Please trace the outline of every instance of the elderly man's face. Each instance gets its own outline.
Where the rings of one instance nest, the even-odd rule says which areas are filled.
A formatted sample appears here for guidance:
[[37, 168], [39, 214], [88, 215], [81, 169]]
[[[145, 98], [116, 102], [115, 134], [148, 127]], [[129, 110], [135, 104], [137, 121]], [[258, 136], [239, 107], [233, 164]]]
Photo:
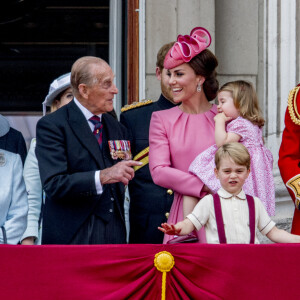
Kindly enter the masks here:
[[97, 115], [101, 113], [105, 113], [113, 110], [113, 100], [114, 96], [118, 93], [118, 90], [113, 82], [114, 78], [114, 74], [112, 70], [108, 64], [103, 64], [101, 65], [95, 65], [93, 69], [94, 74], [98, 78], [98, 82], [95, 83], [91, 86], [87, 86], [87, 97], [85, 105], [93, 114]]

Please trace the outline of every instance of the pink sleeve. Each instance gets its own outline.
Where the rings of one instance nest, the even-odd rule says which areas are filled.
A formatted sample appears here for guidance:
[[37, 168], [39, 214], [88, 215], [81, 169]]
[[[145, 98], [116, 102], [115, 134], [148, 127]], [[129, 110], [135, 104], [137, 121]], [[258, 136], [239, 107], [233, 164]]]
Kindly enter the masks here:
[[248, 134], [249, 136], [249, 132], [247, 124], [248, 121], [245, 119], [239, 117], [239, 118], [233, 120], [227, 124], [226, 132], [231, 132], [240, 135], [243, 140]]
[[201, 197], [203, 196], [201, 192], [204, 184], [194, 175], [177, 169], [171, 166], [169, 143], [167, 131], [164, 125], [165, 125], [159, 113], [154, 112], [151, 119], [149, 135], [149, 143], [150, 147], [149, 156], [149, 167], [154, 183], [163, 187], [172, 189], [178, 193], [193, 196], [199, 198], [201, 193]]

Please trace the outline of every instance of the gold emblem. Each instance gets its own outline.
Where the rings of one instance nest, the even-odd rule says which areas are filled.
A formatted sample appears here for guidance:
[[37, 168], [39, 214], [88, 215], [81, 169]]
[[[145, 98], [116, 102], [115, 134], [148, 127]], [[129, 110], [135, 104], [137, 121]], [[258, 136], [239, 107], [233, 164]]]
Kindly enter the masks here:
[[167, 192], [170, 196], [171, 195], [173, 194], [173, 190], [172, 189], [168, 189]]

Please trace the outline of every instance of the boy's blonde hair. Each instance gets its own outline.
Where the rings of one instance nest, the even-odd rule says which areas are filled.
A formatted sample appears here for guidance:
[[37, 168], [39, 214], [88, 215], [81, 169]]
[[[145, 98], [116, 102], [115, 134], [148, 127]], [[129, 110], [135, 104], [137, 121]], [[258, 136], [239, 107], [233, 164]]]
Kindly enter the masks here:
[[260, 127], [264, 125], [265, 121], [260, 110], [257, 96], [253, 85], [249, 82], [241, 80], [229, 82], [225, 84], [220, 88], [219, 92], [224, 91], [230, 92], [232, 94], [233, 100], [235, 106], [239, 111], [240, 115], [254, 124]]
[[246, 147], [240, 143], [236, 142], [231, 142], [233, 143], [227, 143], [221, 146], [216, 152], [215, 157], [215, 161], [216, 169], [219, 170], [220, 166], [221, 160], [228, 157], [232, 159], [237, 165], [245, 166], [249, 171], [250, 167], [250, 155]]

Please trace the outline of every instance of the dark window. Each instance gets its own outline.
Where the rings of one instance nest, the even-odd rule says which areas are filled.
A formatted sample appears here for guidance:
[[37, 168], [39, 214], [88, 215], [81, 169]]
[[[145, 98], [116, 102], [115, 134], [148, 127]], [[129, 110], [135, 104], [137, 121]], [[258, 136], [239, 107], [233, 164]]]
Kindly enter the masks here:
[[69, 72], [74, 61], [81, 56], [91, 55], [100, 57], [108, 61], [109, 30], [109, 0], [25, 0], [21, 1], [15, 0], [6, 1], [6, 9], [2, 5], [0, 17], [0, 112], [33, 112], [42, 110], [42, 102], [48, 92], [49, 85], [54, 79], [62, 74]]

